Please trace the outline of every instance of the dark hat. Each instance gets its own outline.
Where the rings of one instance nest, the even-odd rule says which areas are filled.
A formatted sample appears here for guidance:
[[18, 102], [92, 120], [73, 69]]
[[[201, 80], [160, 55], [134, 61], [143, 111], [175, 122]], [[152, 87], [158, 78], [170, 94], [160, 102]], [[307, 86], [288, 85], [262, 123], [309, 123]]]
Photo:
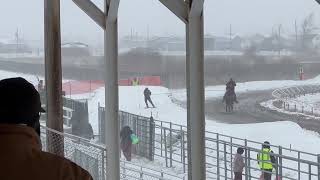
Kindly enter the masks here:
[[265, 141], [262, 146], [264, 147], [262, 148], [266, 148], [270, 149], [270, 142], [266, 141]]
[[4, 79], [0, 81], [0, 123], [24, 123], [28, 124], [29, 123], [24, 121], [30, 121], [30, 117], [31, 118], [40, 112], [45, 112], [45, 110], [41, 107], [41, 103], [40, 96], [38, 92], [33, 85], [23, 78], [19, 77], [15, 78]]

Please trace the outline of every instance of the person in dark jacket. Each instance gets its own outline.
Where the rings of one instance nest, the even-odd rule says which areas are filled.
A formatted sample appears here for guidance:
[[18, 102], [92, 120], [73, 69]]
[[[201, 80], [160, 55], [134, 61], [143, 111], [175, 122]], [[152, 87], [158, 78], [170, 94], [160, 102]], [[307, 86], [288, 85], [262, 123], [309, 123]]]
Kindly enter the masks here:
[[122, 150], [125, 157], [127, 161], [131, 161], [132, 147], [131, 134], [132, 136], [133, 132], [129, 126], [124, 126], [121, 131], [120, 134], [121, 141], [120, 144]]
[[46, 111], [41, 106], [40, 95], [32, 84], [22, 78], [12, 78], [8, 79], [0, 80], [0, 146], [1, 144], [0, 153], [0, 180], [20, 180], [24, 179], [41, 180], [91, 180], [93, 179], [88, 172], [69, 160], [57, 155], [51, 153], [45, 152], [41, 150], [40, 130], [40, 125], [39, 121], [41, 113]]
[[144, 93], [144, 97], [145, 103], [147, 108], [149, 108], [148, 101], [150, 102], [154, 109], [155, 107], [155, 106], [151, 99], [151, 91], [147, 88], [145, 88]]
[[259, 166], [262, 172], [263, 179], [266, 180], [271, 180], [272, 175], [272, 171], [276, 162], [276, 159], [274, 155], [272, 155], [273, 152], [270, 147], [270, 143], [267, 141], [265, 141], [262, 146], [262, 150], [261, 152], [257, 154], [257, 158]]
[[230, 79], [226, 84], [226, 91], [225, 96], [229, 94], [234, 96], [234, 102], [238, 103], [237, 98], [235, 91], [235, 87], [236, 85], [235, 81], [231, 78]]

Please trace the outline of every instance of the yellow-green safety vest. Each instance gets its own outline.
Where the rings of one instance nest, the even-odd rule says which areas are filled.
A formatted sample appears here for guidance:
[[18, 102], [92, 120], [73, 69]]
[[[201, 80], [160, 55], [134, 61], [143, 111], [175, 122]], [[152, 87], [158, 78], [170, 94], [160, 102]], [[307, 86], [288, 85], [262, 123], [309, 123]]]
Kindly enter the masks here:
[[132, 82], [133, 87], [134, 86], [138, 86], [139, 84], [139, 79], [133, 79]]
[[267, 170], [273, 169], [273, 166], [271, 162], [271, 158], [270, 153], [271, 153], [271, 149], [265, 148], [263, 148], [261, 153], [259, 153], [258, 158], [260, 169]]

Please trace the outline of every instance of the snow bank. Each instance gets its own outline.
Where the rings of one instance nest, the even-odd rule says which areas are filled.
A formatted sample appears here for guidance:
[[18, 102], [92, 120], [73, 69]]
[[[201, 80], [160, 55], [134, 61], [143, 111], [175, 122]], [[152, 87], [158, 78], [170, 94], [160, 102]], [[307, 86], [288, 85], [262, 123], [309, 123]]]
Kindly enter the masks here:
[[[303, 81], [290, 80], [286, 80], [264, 81], [254, 81], [241, 83], [237, 83], [236, 89], [236, 93], [243, 93], [251, 91], [253, 91], [270, 90], [285, 87], [296, 86], [307, 85], [316, 84], [320, 84], [320, 75], [316, 77], [315, 78]], [[225, 85], [220, 85], [216, 86], [209, 86], [205, 88], [205, 96], [207, 99], [214, 98], [222, 97], [224, 95], [225, 91]], [[180, 89], [178, 90], [172, 90], [171, 92], [174, 98], [175, 98], [181, 101], [186, 101], [186, 90], [184, 89]]]

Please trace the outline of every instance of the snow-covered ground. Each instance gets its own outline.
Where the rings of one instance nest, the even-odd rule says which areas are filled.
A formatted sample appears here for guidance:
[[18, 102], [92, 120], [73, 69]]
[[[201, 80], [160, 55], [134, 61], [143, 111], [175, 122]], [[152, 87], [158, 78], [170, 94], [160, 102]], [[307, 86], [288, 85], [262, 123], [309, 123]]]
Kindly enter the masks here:
[[[312, 153], [318, 154], [320, 147], [320, 138], [318, 134], [305, 130], [293, 122], [277, 122], [267, 123], [249, 124], [235, 125], [219, 123], [214, 119], [206, 118], [206, 130], [209, 131], [236, 137], [249, 139], [255, 141], [262, 142], [268, 140], [273, 144], [291, 148]], [[178, 105], [172, 102], [172, 96], [181, 100], [185, 100], [185, 90], [171, 91], [163, 87], [148, 87], [152, 92], [152, 98], [157, 108], [151, 109], [145, 109], [143, 94], [144, 86], [126, 87], [121, 86], [119, 89], [119, 102], [120, 110], [126, 111], [131, 113], [145, 116], [149, 116], [152, 114], [154, 118], [159, 120], [183, 125], [187, 125], [187, 115], [186, 110], [182, 108]], [[320, 83], [320, 76], [313, 79], [305, 81], [271, 81], [238, 83], [237, 88], [238, 93], [250, 91], [274, 89], [286, 86], [293, 86], [309, 84], [316, 84]], [[74, 96], [71, 98], [80, 99], [88, 99], [89, 105], [89, 120], [93, 127], [95, 135], [98, 131], [98, 105], [103, 106], [105, 105], [104, 88], [101, 88], [92, 93]], [[217, 98], [223, 95], [225, 86], [221, 84], [221, 86], [206, 87], [206, 98]], [[10, 77], [22, 76], [33, 83], [37, 84], [38, 80], [37, 77], [32, 75], [20, 74], [0, 71], [0, 79]]]
[[[320, 76], [315, 77], [315, 78], [303, 81], [291, 80], [285, 80], [263, 81], [254, 81], [241, 83], [237, 83], [236, 90], [237, 93], [243, 93], [251, 91], [255, 91], [270, 90], [285, 87], [296, 86], [307, 85], [320, 84]], [[205, 88], [205, 96], [207, 99], [212, 98], [219, 98], [223, 96], [225, 92], [225, 85], [220, 85], [216, 86], [209, 86]], [[185, 89], [182, 89], [178, 90], [174, 90], [169, 93], [172, 93], [173, 97], [179, 100], [184, 101], [186, 100], [186, 91]]]
[[[303, 150], [307, 149], [313, 153], [318, 153], [318, 149], [320, 149], [320, 139], [318, 135], [304, 130], [294, 123], [290, 122], [279, 122], [252, 124], [236, 125], [217, 123], [215, 119], [206, 118], [206, 130], [241, 138], [245, 138], [261, 142], [267, 140], [276, 145], [289, 146], [291, 145], [294, 149]], [[152, 97], [157, 108], [153, 109], [145, 109], [143, 94], [144, 86], [135, 86], [133, 87], [119, 86], [119, 105], [121, 110], [140, 115], [147, 116], [153, 115], [155, 119], [168, 122], [172, 122], [176, 124], [187, 125], [187, 114], [185, 109], [172, 102], [171, 95], [184, 101], [185, 97], [185, 90], [171, 91], [164, 87], [148, 87], [152, 92]], [[290, 80], [276, 81], [260, 81], [241, 83], [237, 83], [237, 91], [238, 93], [251, 91], [272, 89], [289, 86], [293, 86], [309, 84], [316, 84], [320, 83], [320, 76], [316, 77], [316, 78], [304, 81], [294, 81]], [[98, 105], [105, 106], [104, 88], [99, 88], [95, 92], [82, 95], [75, 95], [71, 98], [80, 99], [88, 99], [89, 106], [90, 122], [94, 129], [96, 135], [98, 131]], [[39, 82], [37, 76], [19, 73], [3, 71], [0, 71], [0, 79], [22, 76], [35, 85]], [[212, 86], [206, 88], [206, 98], [218, 98], [223, 95], [225, 86], [221, 85], [222, 86]], [[260, 132], [269, 131], [273, 133], [262, 133]], [[38, 78], [43, 79], [43, 77]]]
[[296, 115], [302, 115], [311, 118], [316, 119], [320, 119], [319, 114], [320, 116], [320, 106], [319, 108], [320, 102], [320, 93], [315, 93], [317, 94], [307, 94], [304, 96], [302, 96], [294, 98], [286, 99], [286, 109], [283, 108], [283, 104], [281, 107], [275, 106], [275, 103], [277, 103], [278, 99], [272, 99], [265, 102], [261, 102], [260, 105], [269, 109], [279, 112], [287, 114]]

